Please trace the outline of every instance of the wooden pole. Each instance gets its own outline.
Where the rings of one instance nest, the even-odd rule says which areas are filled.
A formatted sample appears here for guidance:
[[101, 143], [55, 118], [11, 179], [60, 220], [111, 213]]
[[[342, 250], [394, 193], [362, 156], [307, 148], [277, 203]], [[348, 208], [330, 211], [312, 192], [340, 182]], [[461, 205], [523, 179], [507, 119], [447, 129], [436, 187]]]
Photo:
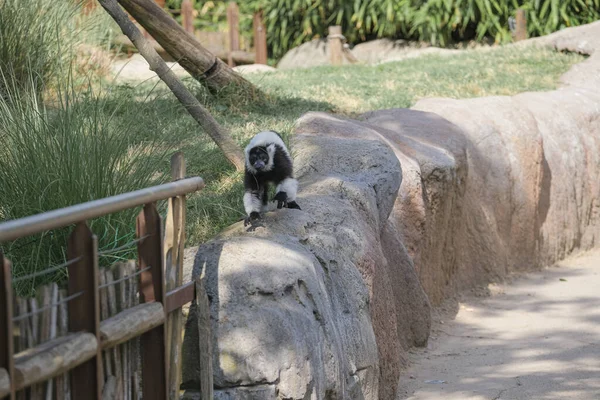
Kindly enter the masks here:
[[[260, 99], [262, 92], [252, 84], [234, 71], [210, 52], [192, 35], [186, 32], [183, 27], [166, 12], [155, 4], [152, 0], [118, 0], [119, 4], [125, 8], [151, 35], [173, 59], [178, 60], [179, 64], [198, 81], [214, 93], [218, 93], [222, 89], [231, 85], [238, 86], [242, 90]], [[99, 0], [100, 4], [115, 18], [116, 9], [112, 8], [109, 0]], [[137, 48], [141, 50], [136, 42], [131, 36], [131, 31], [125, 27], [116, 19], [123, 31]], [[150, 66], [154, 70], [153, 63], [149, 62]]]
[[233, 59], [233, 52], [240, 50], [239, 25], [239, 8], [236, 2], [230, 2], [227, 9], [227, 19], [229, 30], [229, 41], [228, 64], [230, 67], [234, 67], [236, 65]]
[[[139, 10], [133, 6], [148, 4], [142, 0], [121, 0], [118, 4], [116, 0], [99, 0], [103, 7], [116, 22], [136, 47], [148, 63], [151, 70], [156, 72], [159, 77], [169, 88], [189, 113], [219, 147], [227, 159], [240, 171], [244, 170], [245, 164], [243, 151], [224, 128], [214, 119], [210, 113], [185, 86], [167, 65], [148, 41], [144, 38], [119, 5], [121, 4], [130, 12], [135, 15], [131, 10], [141, 13], [147, 24], [149, 14], [144, 14], [143, 9]], [[212, 59], [214, 68], [218, 68], [218, 63], [212, 54], [208, 53]], [[185, 57], [181, 58], [175, 57], [180, 60], [181, 65], [189, 71], [184, 64]], [[194, 41], [191, 35], [184, 32], [185, 36]], [[173, 19], [176, 29], [182, 29]], [[158, 25], [148, 24], [145, 29], [152, 25], [156, 29]], [[235, 72], [225, 66], [235, 77]], [[157, 36], [153, 32], [153, 36], [160, 42]], [[156, 5], [150, 2], [150, 8]], [[165, 12], [159, 9], [159, 14]], [[127, 5], [134, 7], [129, 9]], [[136, 17], [140, 23], [140, 18]], [[168, 15], [168, 19], [173, 20]], [[193, 62], [189, 58], [187, 61]], [[230, 84], [235, 82], [229, 81]]]
[[[94, 334], [98, 343], [100, 343], [99, 327], [100, 323], [100, 314], [98, 284], [99, 277], [98, 260], [97, 238], [90, 230], [86, 222], [79, 222], [75, 227], [69, 238], [67, 249], [68, 260], [79, 258], [78, 261], [68, 266], [68, 289], [69, 295], [82, 294], [68, 302], [69, 326], [69, 332], [88, 332]], [[71, 393], [72, 399], [101, 399], [103, 381], [102, 358], [101, 346], [97, 346], [96, 356], [75, 368], [70, 373]]]
[[343, 50], [342, 34], [342, 30], [341, 26], [330, 26], [328, 29], [328, 41], [330, 56], [330, 61], [331, 65], [338, 66], [342, 64]]
[[203, 276], [196, 279], [196, 297], [199, 351], [200, 385], [201, 387], [202, 399], [213, 399], [213, 371], [212, 364], [213, 356], [211, 327], [210, 316], [210, 308], [208, 299], [204, 284], [205, 277]]
[[78, 332], [69, 334], [40, 344], [21, 353], [15, 355], [15, 367], [14, 382], [17, 389], [23, 389], [30, 386], [29, 392], [37, 385], [38, 390], [36, 394], [31, 396], [32, 399], [52, 398], [52, 391], [44, 396], [44, 381], [64, 373], [87, 361], [93, 360], [97, 353], [99, 345], [94, 334], [87, 332]]
[[194, 33], [193, 18], [193, 6], [190, 0], [183, 0], [181, 4], [182, 24], [186, 32], [187, 32], [193, 35]]
[[[165, 235], [164, 248], [166, 275], [166, 290], [170, 291], [182, 285], [183, 277], [183, 256], [185, 241], [185, 196], [169, 198], [169, 202], [165, 227]], [[177, 308], [170, 313], [167, 318], [167, 352], [169, 364], [169, 398], [178, 399], [181, 376], [182, 318], [181, 308]], [[176, 181], [185, 178], [186, 165], [182, 152], [177, 152], [171, 159], [171, 168], [172, 180]]]
[[258, 64], [267, 64], [267, 60], [268, 56], [267, 51], [267, 34], [262, 11], [258, 11], [260, 12], [255, 13], [253, 19], [254, 38], [255, 58], [255, 62]]
[[46, 231], [68, 226], [84, 220], [88, 220], [125, 210], [172, 197], [193, 192], [202, 189], [205, 185], [202, 178], [195, 177], [138, 190], [71, 206], [5, 222], [0, 222], [0, 242], [11, 241], [23, 237]]
[[3, 368], [8, 374], [10, 381], [8, 392], [0, 396], [1, 397], [8, 394], [10, 400], [15, 400], [14, 361], [13, 325], [12, 319], [13, 315], [13, 300], [11, 276], [11, 263], [5, 258], [0, 250], [0, 266], [2, 270], [0, 272], [0, 372]]
[[125, 310], [108, 318], [102, 322], [100, 327], [101, 337], [101, 346], [103, 350], [109, 349], [126, 342], [154, 328], [158, 327], [164, 323], [164, 310], [162, 304], [156, 303], [143, 303]]
[[524, 9], [518, 9], [516, 15], [515, 41], [519, 41], [527, 39], [527, 26], [526, 13]]
[[[138, 238], [147, 237], [138, 244], [138, 268], [142, 270], [149, 269], [141, 273], [139, 281], [140, 303], [159, 302], [164, 305], [165, 295], [165, 281], [163, 275], [162, 235], [161, 220], [154, 203], [145, 205], [138, 217], [136, 233]], [[167, 399], [167, 378], [168, 374], [166, 362], [166, 324], [162, 324], [141, 335], [140, 341], [142, 360], [142, 399], [147, 400], [162, 400]]]

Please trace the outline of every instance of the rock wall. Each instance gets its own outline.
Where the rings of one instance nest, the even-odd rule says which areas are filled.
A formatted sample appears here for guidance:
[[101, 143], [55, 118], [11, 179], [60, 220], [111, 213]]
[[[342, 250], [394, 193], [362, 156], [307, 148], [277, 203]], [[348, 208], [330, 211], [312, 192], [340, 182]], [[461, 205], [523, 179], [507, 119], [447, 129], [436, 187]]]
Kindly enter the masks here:
[[[285, 210], [268, 213], [263, 227], [248, 233], [237, 223], [212, 242], [199, 247], [192, 275], [196, 278], [204, 274], [210, 300], [213, 334], [216, 399], [393, 399], [408, 348], [427, 344], [430, 324], [430, 303], [437, 304], [460, 289], [503, 278], [506, 274], [550, 264], [573, 252], [594, 247], [600, 234], [600, 53], [592, 54], [600, 45], [600, 22], [536, 40], [544, 44], [586, 52], [593, 55], [563, 77], [563, 86], [557, 91], [465, 100], [431, 99], [421, 101], [413, 108], [376, 111], [351, 120], [321, 113], [309, 113], [298, 120], [292, 148], [301, 189], [299, 202], [303, 210]], [[184, 364], [184, 384], [191, 389], [196, 385], [197, 359], [190, 344], [196, 340], [195, 314], [192, 306], [186, 332], [187, 349]]]

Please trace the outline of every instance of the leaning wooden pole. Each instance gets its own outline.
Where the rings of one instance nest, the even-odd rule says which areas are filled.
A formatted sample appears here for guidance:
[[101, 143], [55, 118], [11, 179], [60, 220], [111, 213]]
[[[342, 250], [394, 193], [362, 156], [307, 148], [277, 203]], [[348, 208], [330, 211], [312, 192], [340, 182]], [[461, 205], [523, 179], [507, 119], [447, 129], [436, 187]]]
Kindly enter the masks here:
[[242, 86], [243, 93], [261, 93], [253, 85], [230, 68], [222, 61], [203, 47], [193, 34], [188, 32], [179, 24], [163, 9], [152, 0], [117, 0], [135, 19], [164, 49], [173, 59], [177, 60], [182, 67], [211, 91], [216, 92], [230, 85]]
[[148, 63], [150, 67], [169, 88], [189, 113], [208, 134], [222, 151], [230, 162], [240, 171], [244, 169], [244, 156], [240, 147], [212, 116], [187, 89], [167, 65], [150, 43], [146, 39], [115, 0], [99, 0], [100, 4], [116, 22], [124, 33], [132, 42]]

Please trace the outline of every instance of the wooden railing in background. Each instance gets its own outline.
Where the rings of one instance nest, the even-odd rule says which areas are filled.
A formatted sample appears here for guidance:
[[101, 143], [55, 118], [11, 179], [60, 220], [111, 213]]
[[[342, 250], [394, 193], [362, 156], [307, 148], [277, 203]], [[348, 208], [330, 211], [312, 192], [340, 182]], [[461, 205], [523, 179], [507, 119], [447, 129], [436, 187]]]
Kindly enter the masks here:
[[227, 59], [229, 66], [232, 67], [236, 65], [236, 61], [247, 63], [249, 61], [259, 64], [267, 64], [267, 42], [266, 29], [262, 11], [255, 12], [253, 15], [253, 36], [254, 54], [244, 52], [240, 50], [239, 17], [239, 8], [236, 2], [232, 1], [228, 4], [227, 13], [227, 21], [228, 25], [229, 45]]
[[[203, 188], [205, 183], [199, 177], [185, 179], [185, 165], [181, 153], [172, 158], [173, 182], [0, 224], [0, 243], [75, 224], [67, 245], [67, 263], [13, 278], [11, 271], [11, 262], [0, 254], [0, 398], [7, 396], [11, 399], [139, 399], [179, 399], [182, 321], [181, 307], [194, 299], [207, 307], [208, 301], [201, 282], [191, 282], [182, 286], [185, 219], [185, 195]], [[87, 225], [87, 220], [138, 206], [143, 206], [136, 223], [136, 240], [118, 248], [99, 251], [97, 238]], [[13, 282], [35, 278], [61, 269], [68, 271], [68, 284], [66, 290], [60, 290], [56, 284], [37, 289], [38, 298], [26, 299], [13, 297]], [[138, 261], [116, 263], [110, 268], [99, 268], [99, 257], [137, 245]], [[156, 202], [165, 199], [169, 202], [164, 233]], [[202, 383], [208, 398], [212, 398], [212, 375], [203, 374]], [[211, 355], [203, 355], [204, 359], [211, 360]], [[200, 346], [210, 351], [210, 346]]]
[[[230, 2], [227, 9], [227, 18], [228, 32], [221, 32], [197, 31], [194, 27], [194, 9], [191, 0], [183, 0], [179, 10], [165, 9], [172, 14], [181, 15], [181, 24], [186, 31], [201, 40], [203, 45], [217, 57], [227, 62], [232, 67], [238, 64], [267, 64], [268, 57], [267, 46], [267, 34], [262, 10], [253, 14], [253, 41], [254, 53], [240, 49], [239, 18], [239, 8], [236, 2]], [[133, 51], [133, 45], [123, 34], [115, 39], [116, 43], [123, 46], [129, 51]], [[87, 14], [97, 8], [97, 0], [85, 0], [83, 4], [83, 12]], [[160, 54], [166, 55], [161, 46], [153, 39], [152, 44]], [[165, 1], [154, 0], [160, 7], [165, 8]], [[143, 28], [139, 27], [146, 37], [151, 38]]]

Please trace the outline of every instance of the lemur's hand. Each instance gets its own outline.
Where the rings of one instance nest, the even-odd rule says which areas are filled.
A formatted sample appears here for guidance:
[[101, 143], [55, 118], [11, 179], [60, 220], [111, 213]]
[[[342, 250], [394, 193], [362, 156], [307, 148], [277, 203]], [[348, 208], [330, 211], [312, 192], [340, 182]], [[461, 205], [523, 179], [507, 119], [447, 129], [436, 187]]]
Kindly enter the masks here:
[[274, 200], [277, 201], [277, 208], [280, 209], [284, 207], [287, 207], [287, 193], [282, 191], [280, 191], [274, 196]]

